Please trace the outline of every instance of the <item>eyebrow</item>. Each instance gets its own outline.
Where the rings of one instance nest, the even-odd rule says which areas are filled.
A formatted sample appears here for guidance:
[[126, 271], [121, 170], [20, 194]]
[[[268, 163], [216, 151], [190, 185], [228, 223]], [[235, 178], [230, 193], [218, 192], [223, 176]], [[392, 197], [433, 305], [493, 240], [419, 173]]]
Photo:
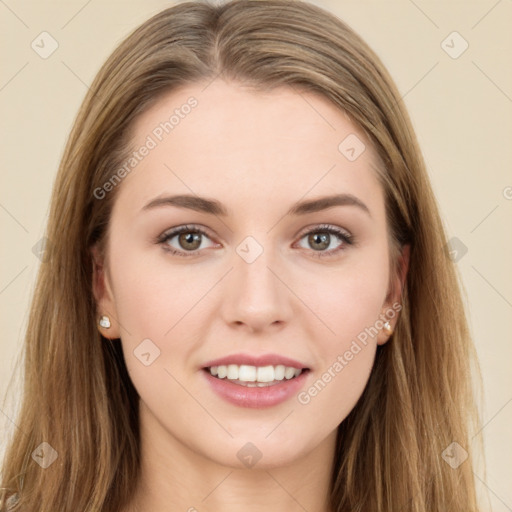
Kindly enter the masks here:
[[[155, 198], [142, 208], [143, 211], [164, 206], [175, 206], [218, 216], [228, 216], [228, 210], [217, 200], [191, 195], [176, 195]], [[301, 201], [294, 204], [285, 215], [302, 215], [322, 211], [337, 206], [354, 206], [365, 212], [371, 217], [370, 211], [366, 204], [352, 194], [337, 194], [306, 201]]]

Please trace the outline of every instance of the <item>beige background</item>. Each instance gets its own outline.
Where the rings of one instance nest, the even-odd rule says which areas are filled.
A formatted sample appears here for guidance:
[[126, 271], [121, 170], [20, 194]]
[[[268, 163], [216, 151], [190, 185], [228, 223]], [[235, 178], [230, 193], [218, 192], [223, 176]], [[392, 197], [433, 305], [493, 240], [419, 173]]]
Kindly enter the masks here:
[[[512, 241], [511, 232], [512, 206], [512, 30], [512, 0], [449, 1], [413, 0], [375, 1], [319, 1], [315, 3], [332, 11], [354, 28], [374, 48], [395, 79], [415, 126], [450, 239], [456, 236], [467, 248], [467, 253], [457, 262], [466, 289], [470, 323], [479, 355], [484, 381], [483, 431], [488, 469], [486, 477], [478, 467], [475, 472], [479, 490], [488, 489], [494, 512], [512, 511], [511, 469], [512, 379], [511, 365], [512, 293]], [[2, 24], [1, 44], [0, 101], [2, 128], [0, 140], [1, 169], [0, 220], [2, 238], [0, 262], [0, 311], [3, 335], [0, 340], [0, 392], [3, 397], [20, 349], [39, 260], [31, 250], [42, 237], [53, 182], [66, 139], [79, 106], [92, 79], [111, 51], [130, 30], [171, 3], [159, 0], [115, 1], [84, 0], [41, 2], [34, 0], [1, 0], [0, 5]], [[0, 405], [0, 450], [15, 417], [19, 385], [15, 380], [13, 400]], [[31, 43], [45, 30], [58, 42], [58, 49], [45, 60], [31, 48]], [[464, 39], [470, 46], [457, 58], [451, 58], [464, 47]], [[463, 39], [450, 35], [455, 30]]]

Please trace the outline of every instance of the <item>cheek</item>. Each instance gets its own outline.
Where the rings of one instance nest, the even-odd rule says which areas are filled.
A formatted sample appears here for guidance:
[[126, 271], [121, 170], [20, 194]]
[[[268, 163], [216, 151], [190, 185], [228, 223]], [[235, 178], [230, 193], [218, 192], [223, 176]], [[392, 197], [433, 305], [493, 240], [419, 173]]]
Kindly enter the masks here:
[[174, 387], [175, 382], [166, 371], [177, 376], [187, 371], [183, 364], [189, 362], [200, 338], [195, 330], [200, 324], [197, 315], [201, 299], [213, 284], [212, 279], [198, 279], [197, 274], [184, 266], [171, 271], [169, 265], [161, 265], [165, 259], [160, 256], [158, 260], [143, 255], [142, 251], [119, 246], [117, 253], [112, 250], [112, 261], [118, 262], [111, 270], [114, 287], [116, 314], [121, 326], [121, 335], [126, 364], [131, 377], [140, 394], [144, 395], [144, 388], [168, 390]]
[[368, 273], [339, 276], [339, 280], [333, 279], [324, 283], [318, 283], [315, 294], [310, 295], [311, 303], [316, 305], [319, 314], [334, 333], [322, 330], [312, 337], [317, 364], [306, 387], [296, 397], [303, 411], [320, 430], [328, 431], [337, 427], [349, 414], [361, 396], [367, 384], [373, 365], [377, 348], [376, 339], [378, 331], [376, 327], [386, 290], [386, 279], [378, 274], [372, 275]]
[[[329, 329], [316, 330], [311, 336], [314, 341], [315, 359], [319, 362], [308, 386], [298, 398], [298, 402], [314, 415], [318, 414], [333, 427], [341, 422], [350, 412], [363, 392], [371, 372], [376, 352], [376, 338], [381, 326], [379, 321], [387, 291], [388, 277], [386, 253], [379, 261], [376, 251], [367, 258], [363, 256], [358, 260], [323, 275], [319, 274], [302, 288], [303, 296], [308, 296], [305, 301]], [[330, 410], [327, 416], [321, 411]]]
[[310, 272], [301, 275], [294, 278], [298, 292], [304, 302], [328, 328], [322, 331], [330, 342], [327, 346], [338, 349], [342, 349], [344, 345], [366, 328], [373, 326], [383, 310], [383, 305], [387, 292], [388, 278], [387, 259], [384, 251], [380, 261], [376, 255], [370, 254], [348, 260], [337, 268], [325, 268], [314, 273]]
[[[153, 337], [160, 340], [172, 337], [167, 335], [187, 314], [198, 302], [212, 284], [207, 276], [199, 278], [199, 272], [191, 267], [176, 265], [172, 268], [160, 251], [153, 251], [149, 257], [139, 249], [119, 251], [118, 258], [119, 263], [113, 270], [113, 280], [115, 284], [115, 295], [116, 309], [125, 332], [122, 334], [128, 338]], [[121, 252], [125, 252], [125, 256], [121, 256]]]

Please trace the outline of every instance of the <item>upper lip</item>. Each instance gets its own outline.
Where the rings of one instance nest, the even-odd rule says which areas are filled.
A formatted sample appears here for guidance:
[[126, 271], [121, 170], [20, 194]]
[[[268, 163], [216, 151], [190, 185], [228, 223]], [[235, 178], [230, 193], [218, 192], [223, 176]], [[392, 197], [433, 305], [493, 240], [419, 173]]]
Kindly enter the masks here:
[[240, 353], [230, 355], [210, 361], [204, 364], [204, 368], [208, 368], [213, 366], [217, 366], [233, 364], [238, 365], [261, 366], [267, 366], [271, 365], [273, 366], [282, 365], [299, 369], [307, 369], [308, 366], [296, 360], [276, 354], [253, 355]]

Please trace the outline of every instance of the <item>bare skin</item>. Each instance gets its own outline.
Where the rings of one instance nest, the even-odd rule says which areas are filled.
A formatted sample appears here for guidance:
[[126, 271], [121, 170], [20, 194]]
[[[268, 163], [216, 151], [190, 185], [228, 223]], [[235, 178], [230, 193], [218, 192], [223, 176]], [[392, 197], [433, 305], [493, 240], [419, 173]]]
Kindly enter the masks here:
[[[134, 147], [141, 147], [155, 128], [192, 95], [198, 105], [152, 148], [120, 185], [112, 214], [105, 262], [95, 250], [94, 290], [100, 313], [110, 315], [112, 327], [101, 331], [108, 338], [120, 337], [130, 376], [141, 397], [140, 411], [142, 467], [140, 483], [125, 511], [289, 511], [330, 512], [328, 498], [337, 427], [352, 410], [367, 384], [378, 345], [388, 342], [389, 335], [378, 321], [399, 302], [403, 277], [392, 277], [396, 288], [390, 289], [388, 232], [383, 191], [374, 172], [378, 161], [367, 139], [341, 111], [316, 94], [299, 94], [288, 87], [261, 94], [232, 83], [216, 80], [210, 84], [194, 84], [168, 94], [137, 120], [133, 134]], [[213, 392], [203, 369], [207, 361], [234, 353], [277, 354], [298, 360], [310, 369], [300, 394], [274, 406], [257, 409], [234, 405]], [[221, 202], [228, 214], [224, 216], [168, 204], [143, 209], [153, 199], [184, 193]], [[349, 193], [366, 206], [346, 204], [296, 215], [287, 213], [296, 202]], [[354, 133], [367, 148], [351, 162], [337, 146], [350, 134]], [[256, 243], [241, 246], [248, 251], [263, 250], [250, 264], [236, 250], [249, 235]], [[180, 225], [192, 226], [188, 234], [157, 242], [159, 236]], [[262, 457], [252, 467], [237, 454], [245, 446]], [[136, 354], [141, 342], [149, 339], [145, 346], [153, 361], [146, 366]], [[358, 342], [365, 328], [378, 325], [378, 334]], [[333, 233], [325, 235], [326, 224], [351, 237], [353, 244]], [[186, 244], [199, 226], [206, 234], [198, 234], [196, 247]], [[307, 392], [320, 379], [325, 384], [319, 392]], [[409, 253], [405, 249], [403, 263], [405, 277]], [[186, 253], [186, 257], [171, 253], [168, 249]], [[389, 322], [394, 327], [398, 313]]]

